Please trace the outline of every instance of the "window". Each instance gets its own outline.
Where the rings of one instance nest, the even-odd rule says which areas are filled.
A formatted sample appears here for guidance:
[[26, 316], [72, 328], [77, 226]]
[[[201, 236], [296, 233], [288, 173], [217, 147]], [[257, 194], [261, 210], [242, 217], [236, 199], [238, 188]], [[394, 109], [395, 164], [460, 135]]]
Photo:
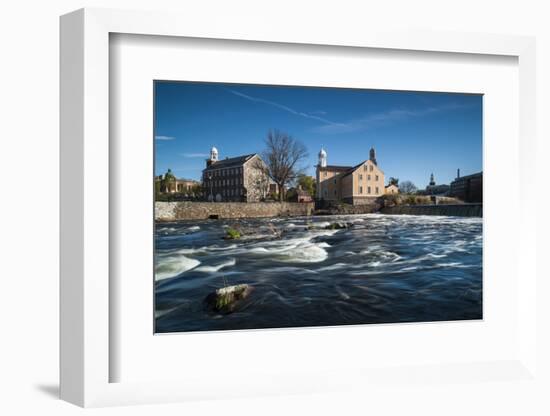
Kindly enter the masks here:
[[366, 164], [364, 166], [364, 171], [367, 171], [368, 168]]
[[327, 190], [325, 188], [324, 193], [324, 195], [327, 196], [328, 194]]
[[375, 177], [376, 182], [377, 181], [379, 181], [379, 177], [377, 174]]
[[362, 194], [363, 192], [363, 188], [361, 185], [359, 188], [359, 194]]
[[371, 174], [367, 175], [367, 180], [370, 181], [371, 179], [371, 175], [369, 175]]
[[337, 182], [336, 177], [333, 181], [334, 184], [338, 183]]
[[375, 194], [379, 194], [379, 187], [376, 187], [375, 190]]
[[373, 167], [374, 166], [370, 165], [369, 169], [372, 173], [373, 169]]
[[324, 178], [325, 177], [327, 176], [327, 172], [325, 170], [323, 173]]
[[359, 176], [359, 180], [362, 181], [363, 180], [363, 176], [361, 173]]
[[338, 194], [337, 193], [336, 189], [335, 191], [334, 189], [334, 195]]
[[367, 194], [371, 194], [371, 187], [369, 187], [371, 186], [367, 187]]

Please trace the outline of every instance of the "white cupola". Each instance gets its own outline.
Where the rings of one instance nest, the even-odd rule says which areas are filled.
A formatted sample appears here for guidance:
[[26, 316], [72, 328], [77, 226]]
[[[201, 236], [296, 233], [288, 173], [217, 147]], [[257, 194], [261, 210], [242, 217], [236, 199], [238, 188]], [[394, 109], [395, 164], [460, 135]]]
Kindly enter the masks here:
[[318, 155], [319, 159], [319, 161], [318, 163], [320, 167], [326, 167], [327, 165], [327, 153], [322, 146], [321, 149]]
[[215, 162], [218, 161], [218, 152], [217, 148], [213, 146], [211, 149], [210, 154], [210, 160], [211, 162]]

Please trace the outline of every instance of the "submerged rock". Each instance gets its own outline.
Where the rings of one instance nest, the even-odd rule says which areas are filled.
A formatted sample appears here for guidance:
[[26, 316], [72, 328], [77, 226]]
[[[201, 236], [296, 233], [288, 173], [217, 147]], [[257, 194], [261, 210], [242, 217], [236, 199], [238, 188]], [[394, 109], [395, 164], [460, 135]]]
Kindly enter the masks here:
[[253, 288], [247, 284], [240, 284], [238, 285], [229, 286], [218, 289], [214, 292], [210, 293], [205, 299], [205, 301], [207, 308], [216, 312], [228, 314], [229, 313], [234, 312], [241, 302], [243, 300], [252, 292]]
[[330, 225], [325, 226], [325, 229], [329, 230], [346, 229], [351, 227], [355, 224], [348, 222], [336, 222], [332, 223], [328, 224]]

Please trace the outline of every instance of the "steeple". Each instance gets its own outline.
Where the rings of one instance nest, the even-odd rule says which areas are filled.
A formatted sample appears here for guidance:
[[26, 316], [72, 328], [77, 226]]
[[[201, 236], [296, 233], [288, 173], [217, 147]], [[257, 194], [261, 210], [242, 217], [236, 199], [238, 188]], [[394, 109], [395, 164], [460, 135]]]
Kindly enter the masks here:
[[374, 147], [371, 147], [369, 154], [369, 160], [373, 162], [376, 166], [377, 164], [376, 157], [376, 153]]
[[206, 160], [206, 166], [208, 167], [217, 162], [218, 160], [218, 152], [217, 148], [213, 146], [210, 151], [210, 155], [209, 159]]
[[321, 149], [318, 155], [319, 160], [318, 165], [321, 167], [326, 167], [327, 165], [327, 153], [322, 146]]
[[217, 148], [213, 146], [210, 151], [210, 161], [213, 162], [217, 162], [218, 160], [218, 152]]
[[429, 186], [434, 186], [436, 185], [434, 177], [434, 175], [435, 174], [431, 173], [430, 178]]

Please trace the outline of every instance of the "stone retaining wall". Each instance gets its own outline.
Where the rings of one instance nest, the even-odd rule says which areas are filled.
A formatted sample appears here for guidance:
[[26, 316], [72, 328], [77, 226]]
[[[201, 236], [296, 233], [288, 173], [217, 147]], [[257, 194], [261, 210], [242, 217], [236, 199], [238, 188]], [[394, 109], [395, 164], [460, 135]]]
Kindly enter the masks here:
[[227, 218], [252, 218], [286, 216], [296, 216], [311, 215], [314, 208], [314, 203], [266, 202], [249, 203], [233, 202], [225, 202], [219, 203], [203, 202], [182, 201], [178, 202], [155, 202], [155, 220], [162, 221], [188, 220], [195, 219], [205, 219], [216, 217], [220, 219]]
[[473, 217], [482, 217], [482, 204], [454, 204], [450, 205], [404, 205], [389, 207], [385, 207], [380, 210], [380, 213], [394, 215], [433, 215], [450, 216]]

